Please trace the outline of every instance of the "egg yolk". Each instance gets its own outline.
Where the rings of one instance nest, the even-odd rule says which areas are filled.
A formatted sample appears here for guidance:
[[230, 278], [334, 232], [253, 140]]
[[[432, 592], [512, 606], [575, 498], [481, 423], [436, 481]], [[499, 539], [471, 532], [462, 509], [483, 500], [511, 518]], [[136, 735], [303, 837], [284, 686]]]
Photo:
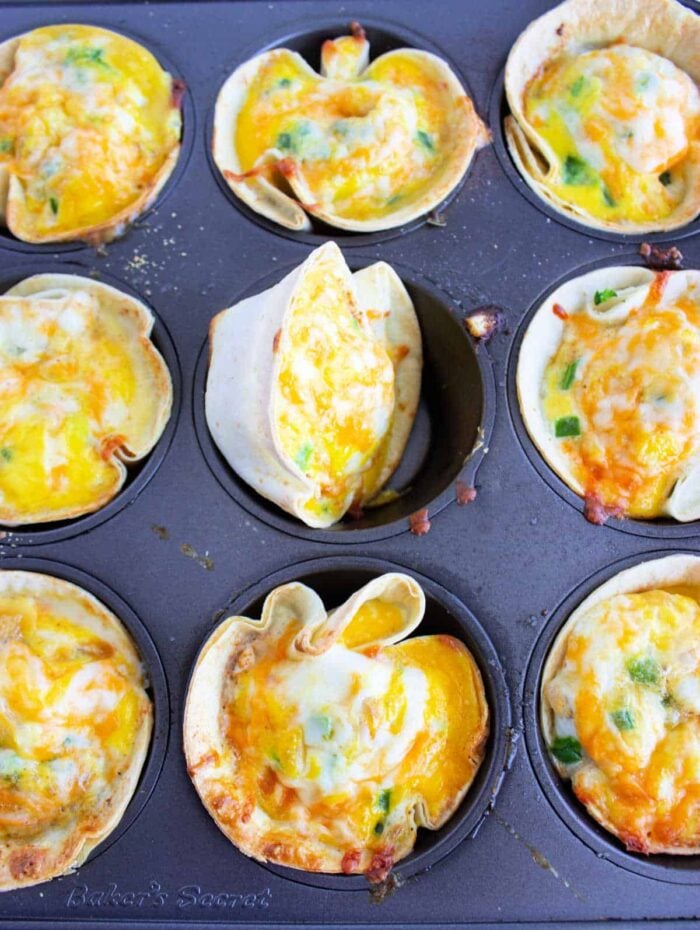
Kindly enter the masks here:
[[131, 755], [137, 733], [148, 710], [148, 700], [140, 684], [141, 672], [111, 644], [75, 619], [75, 608], [68, 598], [15, 594], [0, 596], [0, 839], [28, 838], [76, 822], [82, 812], [92, 811], [108, 797]]
[[700, 837], [700, 611], [697, 589], [693, 597], [674, 589], [613, 596], [582, 616], [567, 639], [565, 657], [558, 673], [545, 687], [545, 697], [555, 715], [554, 755], [569, 766], [575, 795], [596, 812], [633, 851], [646, 852], [650, 846], [672, 848], [697, 844]]
[[368, 469], [390, 427], [394, 404], [394, 369], [389, 355], [360, 318], [354, 298], [348, 291], [346, 282], [330, 261], [316, 263], [305, 276], [295, 295], [279, 346], [281, 356], [277, 377], [279, 389], [275, 400], [274, 417], [278, 437], [284, 451], [300, 471], [315, 483], [316, 490], [306, 505], [310, 512], [328, 514], [339, 520], [362, 487], [362, 473]]
[[[403, 608], [380, 598], [367, 601], [349, 624], [343, 637], [319, 656], [290, 655], [290, 647], [302, 626], [297, 620], [290, 621], [282, 637], [256, 645], [256, 663], [233, 677], [225, 697], [223, 717], [228, 745], [235, 756], [237, 785], [242, 784], [251, 804], [267, 814], [270, 843], [285, 846], [285, 860], [306, 867], [303, 836], [319, 836], [342, 853], [411, 847], [415, 833], [414, 812], [419, 804], [431, 823], [447, 816], [478, 767], [484, 731], [483, 686], [477, 669], [463, 644], [449, 636], [424, 636], [386, 647], [362, 646], [395, 631]], [[290, 830], [298, 835], [292, 843]]]
[[562, 339], [545, 372], [542, 401], [544, 412], [583, 492], [612, 508], [620, 508], [630, 516], [648, 518], [660, 515], [677, 479], [698, 448], [698, 400], [700, 389], [700, 299], [693, 289], [672, 300], [663, 300], [668, 276], [659, 273], [643, 300], [620, 322], [606, 322], [604, 308], [625, 296], [610, 289], [596, 293], [602, 311], [594, 317], [585, 311], [568, 314]]
[[524, 98], [524, 111], [529, 124], [548, 147], [555, 162], [546, 184], [562, 201], [602, 220], [641, 223], [663, 219], [673, 212], [684, 197], [688, 180], [688, 147], [700, 139], [700, 93], [691, 78], [666, 59], [642, 49], [622, 44], [554, 60], [528, 84]]
[[[282, 49], [271, 53], [251, 82], [236, 122], [235, 145], [243, 173], [259, 169], [274, 183], [285, 189], [284, 173], [298, 169], [317, 203], [341, 217], [360, 220], [382, 217], [418, 199], [430, 188], [452, 151], [450, 119], [456, 105], [441, 76], [399, 51], [376, 60], [359, 76], [352, 74], [352, 62], [343, 61], [339, 74], [331, 80], [308, 72], [289, 51]], [[350, 52], [358, 44], [351, 38]], [[339, 51], [347, 58], [347, 48]]]
[[129, 449], [129, 440], [147, 432], [156, 417], [158, 398], [145, 390], [146, 372], [129, 347], [128, 336], [117, 315], [102, 312], [96, 301], [84, 292], [53, 300], [0, 297], [0, 520], [30, 522], [35, 518], [44, 519], [48, 510], [56, 518], [98, 508], [112, 497], [123, 483], [123, 470], [115, 460], [115, 451]]
[[0, 88], [0, 165], [21, 181], [24, 198], [18, 209], [35, 235], [46, 236], [101, 225], [131, 207], [153, 184], [166, 159], [180, 141], [181, 115], [172, 100], [172, 80], [148, 51], [127, 38], [93, 27], [81, 25], [56, 25], [36, 29], [20, 38], [12, 71]]

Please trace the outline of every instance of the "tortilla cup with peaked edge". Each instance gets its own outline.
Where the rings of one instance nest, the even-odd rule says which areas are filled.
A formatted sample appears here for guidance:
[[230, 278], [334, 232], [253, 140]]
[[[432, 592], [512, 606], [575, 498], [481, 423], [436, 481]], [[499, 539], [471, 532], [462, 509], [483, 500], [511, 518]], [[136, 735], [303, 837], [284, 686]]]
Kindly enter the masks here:
[[[118, 618], [91, 594], [74, 584], [48, 575], [25, 571], [3, 570], [0, 574], [0, 601], [18, 596], [26, 606], [28, 601], [41, 602], [60, 617], [78, 626], [92, 638], [102, 641], [101, 652], [96, 653], [95, 665], [107, 663], [130, 683], [133, 705], [133, 735], [130, 747], [122, 759], [112, 763], [114, 770], [106, 781], [103, 795], [90, 806], [67, 812], [60, 806], [53, 810], [50, 798], [45, 799], [45, 809], [36, 810], [37, 802], [27, 801], [31, 815], [30, 823], [21, 824], [21, 816], [15, 816], [15, 835], [6, 825], [0, 845], [0, 892], [40, 883], [72, 871], [84, 862], [88, 856], [118, 825], [135, 791], [150, 743], [153, 721], [153, 708], [145, 691], [147, 679], [135, 646]], [[0, 617], [0, 621], [11, 620], [16, 625], [6, 629], [0, 654], [12, 647], [18, 618]], [[71, 754], [75, 764], [80, 764], [81, 753]], [[41, 688], [32, 689], [32, 695], [41, 694]]]
[[[328, 613], [318, 595], [302, 583], [279, 586], [267, 596], [260, 621], [234, 616], [223, 621], [206, 641], [195, 663], [186, 699], [184, 719], [184, 745], [189, 774], [202, 801], [219, 828], [242, 852], [260, 861], [316, 872], [365, 872], [371, 879], [380, 867], [384, 872], [412, 850], [418, 825], [436, 830], [452, 816], [468, 789], [483, 758], [488, 728], [488, 708], [479, 671], [465, 645], [449, 636], [425, 636], [402, 641], [420, 624], [426, 604], [421, 587], [408, 575], [389, 573], [372, 580], [337, 609]], [[421, 683], [421, 676], [432, 675], [429, 694], [448, 712], [446, 727], [451, 731], [441, 755], [450, 754], [449, 772], [441, 772], [439, 799], [396, 784], [380, 793], [384, 802], [369, 819], [386, 815], [382, 830], [370, 831], [370, 842], [351, 816], [328, 822], [306, 802], [313, 794], [317, 810], [322, 801], [314, 793], [313, 779], [304, 785], [305, 775], [291, 787], [278, 780], [261, 744], [259, 760], [255, 733], [249, 747], [230, 745], [231, 708], [251, 694], [265, 694], [283, 702], [285, 670], [310, 675], [342, 646], [341, 655], [355, 653], [354, 663], [377, 662], [373, 677], [386, 672], [385, 663], [393, 661], [413, 675], [411, 694]], [[401, 764], [401, 753], [410, 752], [410, 745], [398, 745], [401, 751], [387, 772], [374, 772], [379, 785], [386, 785]], [[264, 683], [249, 684], [257, 668], [273, 676], [276, 690]], [[387, 617], [363, 609], [379, 600], [391, 606]], [[320, 671], [316, 673], [334, 689], [339, 676]], [[378, 722], [379, 732], [368, 752], [375, 754], [384, 734]], [[455, 691], [452, 702], [445, 697], [452, 681]], [[355, 792], [372, 790], [360, 780]], [[284, 796], [284, 804], [275, 807], [277, 795]], [[335, 732], [332, 725], [327, 734], [332, 743]], [[258, 739], [269, 739], [269, 728]], [[312, 699], [320, 700], [316, 687]], [[402, 721], [413, 712], [408, 707]], [[400, 743], [400, 732], [391, 738]]]
[[[104, 283], [77, 275], [48, 273], [34, 275], [16, 284], [0, 297], [0, 328], [3, 318], [8, 322], [4, 328], [6, 340], [22, 334], [21, 317], [25, 316], [39, 333], [42, 317], [66, 315], [70, 342], [79, 332], [70, 332], [70, 327], [82, 326], [87, 318], [99, 321], [104, 336], [116, 344], [128, 359], [135, 382], [135, 394], [128, 405], [112, 403], [110, 415], [114, 418], [106, 435], [94, 435], [94, 442], [106, 442], [99, 456], [108, 465], [112, 474], [92, 496], [87, 495], [78, 503], [52, 504], [50, 487], [43, 487], [40, 506], [25, 507], [0, 500], [0, 521], [8, 527], [73, 518], [100, 509], [120, 491], [127, 477], [127, 466], [144, 458], [153, 448], [162, 434], [172, 410], [172, 384], [169, 370], [150, 338], [154, 320], [152, 313], [141, 301]], [[61, 394], [70, 389], [70, 379], [61, 388]], [[72, 313], [71, 306], [79, 309], [84, 319]], [[100, 390], [108, 389], [108, 384], [97, 381]], [[31, 337], [31, 324], [23, 333]], [[93, 367], [89, 373], [93, 379], [97, 372]]]
[[[214, 161], [229, 187], [249, 208], [282, 226], [295, 231], [310, 231], [312, 227], [307, 213], [335, 228], [358, 232], [374, 232], [404, 225], [436, 208], [461, 182], [476, 151], [490, 141], [489, 131], [477, 115], [472, 102], [449, 65], [433, 53], [407, 48], [396, 49], [378, 57], [368, 67], [369, 45], [361, 28], [355, 24], [353, 35], [323, 42], [320, 75], [296, 52], [282, 48], [265, 52], [239, 66], [224, 83], [216, 102], [212, 148]], [[281, 66], [298, 77], [304, 91], [316, 97], [357, 90], [363, 95], [353, 119], [364, 131], [372, 126], [372, 111], [381, 112], [381, 125], [399, 117], [411, 124], [412, 114], [402, 116], [407, 104], [391, 80], [393, 69], [405, 64], [408, 75], [415, 70], [427, 81], [444, 117], [439, 127], [440, 142], [447, 150], [426, 183], [407, 195], [399, 188], [387, 192], [387, 199], [397, 202], [394, 209], [365, 209], [367, 216], [353, 216], [350, 210], [339, 211], [309, 175], [303, 160], [280, 148], [276, 141], [258, 155], [252, 167], [244, 168], [237, 140], [239, 117], [257, 80], [270, 66]], [[352, 156], [345, 152], [337, 164], [346, 163]], [[401, 147], [410, 148], [413, 143], [407, 138]]]
[[[0, 93], [5, 82], [12, 78], [17, 54], [21, 49], [22, 40], [43, 29], [62, 30], [89, 30], [89, 35], [101, 37], [107, 41], [117, 41], [122, 50], [129, 47], [140, 57], [140, 69], [150, 66], [167, 79], [169, 102], [164, 122], [169, 126], [169, 141], [164, 149], [162, 162], [147, 182], [140, 184], [138, 195], [129, 203], [101, 222], [82, 222], [68, 228], [42, 231], [37, 230], [27, 203], [25, 175], [13, 170], [13, 162], [0, 160], [0, 224], [5, 225], [12, 235], [23, 241], [34, 244], [82, 240], [94, 246], [111, 241], [122, 235], [130, 225], [153, 204], [175, 168], [181, 148], [181, 105], [175, 83], [170, 75], [165, 72], [152, 54], [142, 46], [126, 36], [100, 27], [77, 24], [58, 24], [50, 27], [42, 27], [0, 43]], [[96, 167], [92, 163], [87, 171], [94, 171]]]
[[[414, 420], [420, 392], [421, 336], [414, 309], [402, 284], [386, 265], [372, 266], [352, 276], [336, 244], [330, 242], [311, 253], [305, 262], [272, 288], [222, 311], [212, 322], [210, 330], [210, 362], [205, 401], [207, 423], [213, 439], [231, 467], [253, 489], [311, 527], [330, 527], [353, 505], [373, 498], [400, 461]], [[332, 397], [337, 409], [368, 407], [365, 428], [373, 439], [368, 453], [356, 454], [340, 478], [310, 471], [308, 462], [286, 449], [280, 432], [281, 374], [295, 354], [304, 361], [290, 334], [295, 314], [303, 313], [319, 325], [320, 303], [308, 299], [308, 290], [318, 279], [336, 303], [336, 316], [347, 315], [351, 329], [342, 336], [358, 357], [368, 357], [364, 367], [376, 375], [370, 386], [353, 383]], [[307, 432], [300, 430], [301, 449], [308, 446], [314, 431], [309, 423]], [[246, 366], [235, 362], [241, 356], [248, 359]]]
[[[520, 347], [516, 377], [517, 396], [522, 417], [530, 438], [553, 471], [579, 496], [584, 497], [586, 490], [575, 474], [572, 463], [562, 449], [543, 410], [542, 395], [545, 372], [549, 362], [556, 352], [562, 339], [566, 323], [553, 310], [557, 304], [569, 315], [584, 312], [600, 321], [621, 322], [635, 308], [642, 304], [657, 277], [656, 273], [646, 268], [634, 266], [613, 266], [599, 269], [569, 280], [554, 291], [536, 311], [530, 322]], [[700, 452], [687, 462], [657, 516], [668, 516], [682, 523], [700, 519]], [[688, 270], [664, 273], [667, 279], [660, 301], [670, 303], [692, 288], [700, 301], [700, 271]], [[598, 306], [594, 302], [595, 293], [614, 290], [618, 296]]]
[[[547, 688], [563, 667], [566, 659], [568, 641], [580, 621], [610, 598], [652, 591], [662, 591], [688, 596], [700, 604], [700, 556], [686, 554], [673, 554], [660, 558], [642, 562], [615, 575], [593, 591], [574, 611], [559, 631], [543, 666], [540, 694], [539, 718], [545, 745], [551, 746], [556, 736], [555, 713], [547, 697]], [[594, 797], [580, 798], [590, 814], [599, 824], [626, 844], [629, 851], [656, 854], [697, 855], [700, 851], [700, 842], [682, 846], [650, 843], [646, 837], [637, 837], [618, 828]], [[563, 763], [550, 755], [552, 763], [563, 778], [572, 778], [578, 767]], [[581, 765], [596, 766], [585, 755]]]
[[528, 121], [524, 110], [524, 98], [529, 83], [555, 59], [613, 46], [621, 42], [659, 55], [687, 74], [696, 84], [700, 84], [700, 17], [676, 0], [568, 0], [531, 22], [513, 45], [506, 64], [505, 89], [511, 115], [505, 118], [504, 129], [508, 148], [522, 177], [535, 193], [556, 211], [589, 227], [623, 233], [636, 234], [677, 229], [691, 222], [700, 212], [700, 138], [692, 138], [682, 164], [685, 195], [666, 218], [644, 222], [619, 222], [594, 216], [575, 205], [566, 202], [551, 189], [551, 185], [558, 176], [558, 160], [548, 144]]

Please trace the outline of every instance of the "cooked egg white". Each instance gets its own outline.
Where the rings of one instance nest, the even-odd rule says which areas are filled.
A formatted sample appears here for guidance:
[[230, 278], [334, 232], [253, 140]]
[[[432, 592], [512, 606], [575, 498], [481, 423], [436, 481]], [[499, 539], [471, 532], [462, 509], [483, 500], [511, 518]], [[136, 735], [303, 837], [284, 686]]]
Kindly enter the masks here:
[[281, 636], [256, 643], [255, 662], [224, 684], [222, 725], [225, 729], [227, 750], [236, 760], [236, 791], [246, 799], [241, 805], [215, 804], [218, 818], [230, 815], [233, 827], [243, 808], [265, 835], [267, 856], [304, 868], [320, 868], [308, 849], [309, 840], [317, 838], [338, 857], [343, 872], [366, 868], [372, 856], [381, 855], [383, 862], [404, 856], [414, 843], [416, 823], [438, 824], [451, 812], [477, 768], [484, 736], [484, 706], [481, 679], [467, 648], [450, 636], [421, 636], [388, 646], [362, 646], [405, 629], [406, 620], [401, 605], [375, 597], [362, 605], [339, 639], [320, 655], [300, 655], [290, 649], [303, 625], [291, 618]]
[[668, 274], [658, 274], [650, 287], [642, 289], [642, 296], [628, 313], [617, 314], [615, 309], [629, 298], [611, 287], [597, 292], [581, 311], [568, 313], [559, 347], [547, 365], [542, 390], [543, 412], [585, 495], [596, 498], [610, 508], [620, 508], [630, 516], [648, 518], [661, 515], [676, 481], [700, 448], [700, 425], [698, 403], [700, 396], [700, 293], [692, 280], [683, 293], [667, 297]]
[[123, 653], [97, 629], [76, 618], [76, 607], [67, 593], [42, 596], [18, 593], [0, 595], [0, 839], [5, 843], [33, 841], [40, 845], [51, 842], [52, 831], [63, 834], [98, 813], [128, 767], [138, 734], [151, 707], [142, 686], [142, 674], [132, 656]]
[[94, 294], [79, 290], [58, 291], [32, 297], [0, 296], [0, 521], [13, 525], [73, 516], [97, 509], [114, 496], [125, 480], [124, 459], [141, 457], [151, 445], [148, 436], [159, 432], [166, 386], [160, 383], [148, 359], [154, 348], [134, 332], [128, 314], [108, 311]]
[[635, 852], [693, 850], [700, 841], [700, 609], [697, 590], [672, 588], [611, 596], [582, 614], [569, 632], [557, 673], [544, 686], [543, 697], [554, 716], [551, 750], [560, 767], [571, 779], [574, 792], [591, 813]]
[[692, 79], [667, 59], [641, 48], [621, 44], [563, 57], [550, 62], [526, 87], [523, 109], [532, 128], [556, 157], [555, 172], [545, 183], [564, 202], [580, 209], [591, 216], [607, 221], [642, 223], [666, 218], [678, 207], [687, 192], [686, 157], [690, 143], [700, 140], [700, 92]]
[[395, 399], [393, 363], [385, 347], [373, 334], [360, 311], [345, 279], [332, 260], [316, 263], [304, 277], [295, 295], [278, 347], [280, 358], [273, 415], [278, 439], [291, 464], [314, 482], [315, 492], [305, 505], [310, 514], [331, 515], [334, 521], [340, 518], [363, 489], [363, 475], [375, 460], [381, 461], [381, 445], [390, 428]]
[[282, 184], [281, 177], [298, 167], [317, 204], [339, 217], [357, 220], [380, 218], [417, 199], [426, 192], [452, 153], [450, 122], [455, 107], [453, 92], [435, 70], [424, 66], [407, 50], [384, 55], [362, 71], [367, 54], [367, 43], [352, 36], [324, 43], [324, 67], [331, 76], [323, 77], [311, 71], [292, 53], [282, 48], [269, 53], [251, 83], [235, 124], [235, 145], [243, 173], [260, 169], [273, 183]]
[[18, 234], [34, 239], [62, 237], [71, 232], [88, 233], [127, 211], [154, 186], [167, 160], [179, 145], [181, 125], [180, 111], [172, 96], [172, 79], [146, 49], [126, 37], [93, 26], [60, 24], [33, 30], [19, 38], [12, 70], [0, 88], [0, 165], [21, 183], [22, 199], [7, 213], [11, 224], [15, 218]]

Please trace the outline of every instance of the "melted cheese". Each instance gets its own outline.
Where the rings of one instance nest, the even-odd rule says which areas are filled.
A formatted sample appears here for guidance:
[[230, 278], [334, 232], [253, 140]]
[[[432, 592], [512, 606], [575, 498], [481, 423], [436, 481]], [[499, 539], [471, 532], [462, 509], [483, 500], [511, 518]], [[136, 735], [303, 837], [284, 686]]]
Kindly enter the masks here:
[[539, 137], [546, 142], [555, 157], [554, 174], [547, 184], [560, 199], [594, 217], [611, 221], [646, 222], [666, 218], [683, 199], [686, 185], [684, 163], [690, 143], [700, 140], [700, 93], [691, 78], [664, 58], [637, 47], [618, 45], [552, 61], [527, 87], [524, 100], [526, 118]]
[[[450, 114], [454, 105], [446, 85], [408, 54], [395, 53], [370, 65], [359, 77], [352, 77], [352, 63], [343, 62], [344, 79], [320, 77], [302, 66], [292, 53], [282, 48], [269, 54], [253, 79], [236, 122], [235, 145], [242, 171], [246, 172], [268, 163], [264, 170], [269, 179], [282, 186], [277, 164], [287, 170], [292, 163], [299, 167], [316, 203], [342, 217], [359, 220], [380, 218], [423, 195], [441, 171], [450, 152]], [[346, 58], [359, 53], [360, 45], [352, 38], [338, 50]]]
[[148, 700], [141, 686], [141, 672], [109, 642], [74, 617], [74, 606], [67, 595], [44, 597], [14, 594], [0, 596], [0, 837], [4, 840], [36, 836], [46, 830], [67, 827], [98, 806], [111, 794], [132, 753], [136, 736], [148, 708]]
[[277, 434], [284, 451], [295, 466], [314, 483], [316, 489], [306, 506], [313, 513], [330, 513], [338, 520], [362, 489], [362, 475], [381, 451], [381, 444], [390, 427], [394, 404], [394, 369], [386, 349], [373, 336], [360, 313], [343, 277], [330, 261], [318, 263], [306, 274], [294, 298], [279, 348], [281, 356], [277, 378], [279, 389], [275, 400], [274, 415]]
[[582, 750], [582, 761], [568, 766], [575, 794], [632, 849], [643, 852], [651, 845], [669, 847], [697, 846], [700, 841], [700, 606], [696, 598], [671, 591], [655, 590], [610, 597], [581, 616], [568, 636], [563, 663], [557, 675], [545, 686], [545, 697], [555, 715], [555, 735], [579, 740]]
[[129, 439], [143, 434], [156, 415], [159, 398], [147, 391], [142, 364], [118, 315], [102, 311], [96, 299], [86, 292], [78, 291], [53, 298], [0, 298], [0, 518], [13, 522], [31, 522], [34, 517], [44, 518], [48, 509], [56, 516], [91, 511], [111, 498], [123, 483], [123, 469], [115, 459], [115, 451], [129, 447]]
[[[478, 676], [465, 646], [448, 636], [418, 637], [393, 646], [352, 649], [354, 640], [374, 641], [396, 628], [398, 605], [377, 599], [367, 602], [346, 630], [352, 631], [319, 656], [290, 655], [290, 646], [302, 627], [297, 620], [290, 621], [282, 637], [256, 647], [255, 664], [231, 678], [226, 689], [223, 714], [229, 751], [235, 755], [237, 783], [251, 800], [252, 814], [263, 833], [286, 844], [286, 855], [304, 864], [304, 836], [315, 834], [342, 854], [360, 850], [377, 851], [404, 845], [415, 829], [415, 811], [421, 806], [432, 823], [448, 813], [476, 770], [474, 734], [483, 732], [483, 707]], [[289, 830], [297, 836], [292, 846]]]
[[[609, 298], [597, 308], [589, 306], [570, 313], [564, 325], [564, 335], [545, 372], [542, 402], [545, 416], [554, 426], [561, 417], [579, 417], [581, 436], [557, 439], [586, 495], [595, 497], [608, 507], [620, 507], [630, 516], [648, 518], [660, 515], [673, 486], [700, 445], [700, 294], [693, 285], [679, 298], [665, 299], [666, 276], [659, 274], [643, 299], [622, 320], [614, 318], [615, 299], [624, 300], [624, 293]], [[568, 385], [566, 373], [575, 369]]]
[[180, 112], [172, 103], [172, 80], [148, 51], [128, 38], [95, 27], [80, 25], [54, 25], [33, 30], [20, 38], [12, 71], [0, 89], [0, 160], [22, 183], [25, 195], [24, 211], [35, 235], [45, 236], [97, 226], [111, 219], [134, 204], [153, 183], [168, 156], [179, 142], [181, 125]]

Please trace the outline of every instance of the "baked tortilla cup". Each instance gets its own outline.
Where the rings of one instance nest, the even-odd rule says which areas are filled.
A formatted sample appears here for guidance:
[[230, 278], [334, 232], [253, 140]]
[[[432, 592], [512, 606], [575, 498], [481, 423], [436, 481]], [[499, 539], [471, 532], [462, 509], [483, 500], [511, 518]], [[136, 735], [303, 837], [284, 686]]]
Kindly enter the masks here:
[[[557, 289], [536, 309], [520, 347], [516, 378], [518, 401], [527, 432], [549, 466], [578, 496], [610, 513], [644, 519], [666, 516], [684, 523], [700, 519], [700, 452], [692, 386], [700, 376], [695, 352], [700, 352], [696, 326], [700, 317], [700, 272], [693, 270], [657, 273], [637, 266], [612, 266], [571, 279]], [[573, 333], [592, 332], [596, 345], [572, 342], [578, 357], [566, 355], [567, 336]], [[556, 422], [548, 413], [548, 402], [571, 396], [571, 406], [558, 410]], [[556, 429], [568, 421], [577, 421], [580, 437], [569, 431], [557, 436]], [[636, 473], [633, 493], [614, 483], [618, 479], [631, 487], [630, 472]], [[587, 435], [603, 452], [586, 445], [586, 461], [581, 454]], [[589, 403], [584, 415], [581, 401]]]
[[[63, 24], [37, 28], [0, 44], [0, 222], [16, 237], [30, 244], [82, 240], [94, 246], [121, 236], [130, 224], [152, 205], [174, 169], [180, 150], [182, 89], [143, 46], [120, 34], [91, 25]], [[77, 78], [80, 87], [92, 85], [100, 120], [90, 120], [90, 111], [78, 112], [70, 127], [52, 116], [56, 95], [61, 93], [72, 112], [87, 105], [88, 95], [74, 90]], [[46, 72], [47, 96], [36, 80], [42, 66]], [[36, 123], [44, 118], [53, 132], [39, 132]], [[40, 137], [43, 149], [38, 153], [31, 147]], [[32, 92], [34, 96], [29, 107], [24, 97]]]
[[206, 808], [224, 834], [245, 854], [258, 860], [314, 872], [366, 874], [370, 881], [384, 880], [393, 865], [413, 850], [418, 826], [436, 830], [454, 814], [484, 758], [489, 713], [479, 670], [467, 648], [453, 637], [441, 635], [404, 639], [420, 624], [426, 604], [422, 588], [408, 575], [392, 573], [376, 577], [337, 609], [327, 612], [316, 592], [297, 582], [277, 587], [267, 596], [260, 621], [234, 616], [222, 621], [206, 642], [194, 666], [187, 695], [184, 719], [184, 747], [190, 776]]
[[572, 788], [591, 816], [635, 853], [693, 855], [700, 852], [697, 763], [700, 752], [700, 705], [698, 698], [700, 639], [700, 556], [678, 554], [643, 562], [612, 577], [585, 599], [570, 616], [556, 638], [543, 668], [540, 701], [540, 719], [543, 736], [559, 774], [572, 782]]
[[73, 518], [100, 509], [119, 493], [127, 477], [127, 466], [146, 457], [160, 438], [172, 410], [172, 385], [169, 370], [150, 339], [154, 317], [142, 302], [110, 286], [81, 276], [64, 274], [38, 274], [21, 281], [0, 297], [0, 327], [4, 337], [0, 352], [0, 361], [5, 387], [0, 435], [0, 522], [11, 527]]
[[[358, 232], [369, 232], [393, 228], [407, 223], [437, 207], [461, 182], [476, 151], [491, 140], [462, 85], [447, 63], [429, 52], [404, 48], [385, 53], [368, 65], [369, 45], [361, 28], [355, 24], [353, 35], [323, 42], [320, 75], [297, 53], [283, 48], [265, 52], [237, 67], [222, 87], [216, 102], [212, 148], [214, 161], [230, 189], [254, 211], [291, 231], [310, 231], [309, 215], [335, 228]], [[389, 167], [405, 156], [411, 159], [393, 174]], [[412, 94], [423, 95], [419, 116]], [[255, 151], [247, 150], [254, 135]], [[275, 126], [281, 112], [284, 124]], [[420, 119], [431, 121], [421, 129]], [[270, 89], [282, 92], [271, 98]]]
[[[592, 228], [632, 234], [678, 229], [692, 221], [700, 211], [700, 140], [698, 136], [697, 85], [700, 81], [700, 17], [675, 0], [630, 0], [624, 3], [605, 0], [567, 0], [531, 23], [514, 44], [506, 64], [505, 87], [511, 115], [505, 119], [505, 135], [509, 150], [522, 177], [535, 193], [557, 212]], [[692, 93], [695, 129], [691, 126], [686, 148], [681, 142], [668, 154], [670, 159], [655, 171], [662, 185], [672, 184], [673, 206], [665, 215], [654, 218], [595, 215], [584, 206], [561, 196], [562, 168], [552, 145], [526, 115], [526, 95], [532, 83], [540, 80], [557, 61], [606, 49], [632, 49], [644, 50], [671, 63], [696, 85]], [[585, 180], [579, 151], [572, 154], [572, 168], [582, 168], [568, 183], [579, 185]], [[618, 132], [631, 140], [634, 135], [629, 113], [620, 110], [624, 128]], [[610, 91], [608, 99], [627, 108], [631, 99], [628, 94]], [[649, 58], [648, 62], [661, 74], [668, 70], [659, 60]], [[668, 116], [667, 107], [662, 104], [656, 121], [663, 125]], [[641, 157], [620, 147], [619, 151], [632, 162]], [[575, 81], [569, 88], [571, 93], [580, 94]], [[641, 104], [640, 109], [649, 111], [652, 107]], [[604, 134], [610, 139], [615, 134], [606, 130]]]
[[135, 791], [150, 742], [153, 715], [140, 658], [121, 622], [98, 600], [78, 586], [54, 577], [32, 572], [5, 570], [0, 571], [0, 623], [2, 627], [0, 691], [2, 697], [3, 747], [0, 752], [0, 890], [5, 891], [43, 882], [76, 869], [118, 825]]
[[351, 507], [369, 505], [399, 464], [412, 427], [420, 398], [422, 351], [420, 330], [410, 298], [396, 273], [383, 262], [351, 274], [336, 243], [329, 242], [314, 251], [301, 265], [273, 287], [223, 311], [213, 319], [210, 329], [210, 361], [205, 402], [207, 423], [213, 439], [230, 465], [253, 489], [311, 527], [327, 527], [338, 521]]

